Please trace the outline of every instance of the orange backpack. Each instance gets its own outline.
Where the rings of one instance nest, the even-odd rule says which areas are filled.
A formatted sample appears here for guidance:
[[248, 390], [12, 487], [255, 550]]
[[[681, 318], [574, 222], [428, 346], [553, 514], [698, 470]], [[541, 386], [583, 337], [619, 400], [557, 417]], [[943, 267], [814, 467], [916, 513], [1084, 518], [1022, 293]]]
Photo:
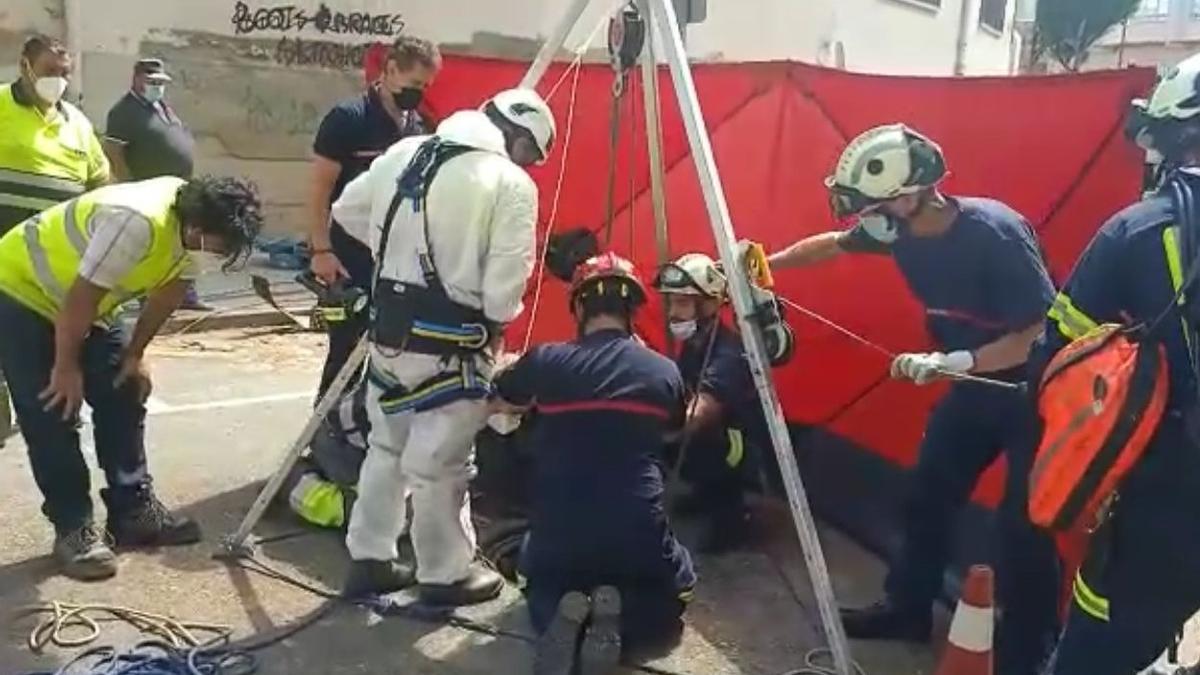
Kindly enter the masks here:
[[1034, 524], [1060, 533], [1078, 527], [1090, 529], [1098, 522], [1124, 477], [1142, 456], [1165, 411], [1168, 391], [1168, 373], [1165, 346], [1155, 341], [1138, 342], [1124, 326], [1105, 324], [1065, 347], [1052, 360], [1044, 373], [1038, 395], [1038, 410], [1043, 423], [1043, 432], [1030, 478], [1029, 513]]

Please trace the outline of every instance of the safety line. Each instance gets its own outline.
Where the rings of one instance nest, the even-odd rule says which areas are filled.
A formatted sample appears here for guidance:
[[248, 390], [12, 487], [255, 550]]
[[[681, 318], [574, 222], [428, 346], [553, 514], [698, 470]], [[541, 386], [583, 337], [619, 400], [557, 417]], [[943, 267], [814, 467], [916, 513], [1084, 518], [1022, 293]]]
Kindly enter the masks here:
[[574, 126], [579, 80], [583, 68], [576, 68], [568, 111], [567, 126], [563, 140], [562, 161], [543, 242], [542, 248], [536, 262], [537, 268], [535, 276], [533, 301], [530, 308], [530, 314], [522, 349], [522, 353], [527, 352], [531, 343], [539, 310], [545, 278], [546, 257], [552, 236], [557, 224], [558, 212], [567, 170]]
[[857, 342], [890, 358], [895, 358], [898, 354], [844, 327], [816, 312], [808, 309], [781, 295], [775, 295], [781, 302], [826, 326], [833, 329]]

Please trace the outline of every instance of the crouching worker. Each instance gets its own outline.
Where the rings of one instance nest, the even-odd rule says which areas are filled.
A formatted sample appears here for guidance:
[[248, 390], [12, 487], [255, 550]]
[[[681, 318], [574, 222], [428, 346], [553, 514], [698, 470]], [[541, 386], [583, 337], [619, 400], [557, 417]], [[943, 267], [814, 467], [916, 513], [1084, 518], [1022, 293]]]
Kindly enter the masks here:
[[309, 446], [309, 453], [299, 460], [280, 492], [280, 501], [307, 523], [320, 527], [341, 529], [346, 526], [356, 495], [356, 487], [361, 467], [367, 453], [370, 426], [366, 406], [367, 385], [361, 381], [354, 389], [344, 393], [322, 422]]
[[[80, 448], [76, 419], [83, 399], [92, 407], [96, 454], [109, 486], [100, 493], [107, 506], [109, 535], [118, 546], [188, 544], [200, 539], [198, 524], [169, 512], [152, 492], [144, 444], [145, 401], [151, 384], [141, 359], [149, 342], [184, 298], [189, 279], [203, 272], [225, 267], [248, 254], [261, 225], [260, 201], [252, 186], [236, 179], [203, 177], [189, 181], [166, 177], [100, 188], [49, 209], [23, 222], [0, 239], [0, 358], [37, 484], [44, 498], [43, 510], [56, 530], [54, 552], [66, 575], [80, 579], [99, 579], [114, 576], [118, 564], [104, 532], [94, 526], [88, 468]], [[124, 301], [149, 296], [131, 337], [116, 328], [116, 314]]]
[[681, 445], [682, 476], [694, 485], [681, 510], [704, 515], [708, 524], [699, 547], [706, 553], [722, 553], [744, 544], [748, 534], [744, 487], [747, 436], [764, 428], [754, 383], [748, 367], [740, 337], [720, 319], [720, 311], [726, 297], [726, 279], [712, 258], [696, 253], [684, 255], [661, 270], [655, 281], [655, 287], [663, 296], [672, 336], [681, 343], [676, 362], [681, 372], [689, 402]]
[[500, 407], [535, 408], [540, 419], [530, 438], [534, 460], [531, 527], [521, 564], [532, 623], [542, 636], [534, 672], [540, 675], [571, 674], [582, 627], [588, 626], [579, 655], [583, 673], [609, 673], [616, 665], [624, 647], [627, 658], [671, 648], [682, 633], [681, 617], [696, 580], [689, 553], [674, 537], [665, 514], [663, 473], [658, 458], [666, 436], [679, 430], [683, 421], [683, 382], [674, 363], [639, 343], [632, 335], [633, 316], [646, 300], [645, 291], [630, 263], [610, 253], [586, 261], [577, 271], [568, 297], [580, 336], [573, 342], [538, 345], [495, 379]]
[[344, 590], [350, 596], [395, 591], [414, 582], [414, 572], [399, 563], [396, 542], [405, 525], [405, 500], [411, 496], [413, 519], [411, 529], [420, 599], [432, 605], [467, 605], [497, 597], [504, 583], [499, 574], [475, 562], [476, 536], [471, 522], [468, 484], [474, 476], [473, 441], [487, 421], [492, 361], [505, 324], [520, 315], [526, 282], [532, 270], [538, 189], [522, 167], [545, 161], [553, 144], [556, 123], [547, 104], [530, 89], [498, 93], [481, 111], [459, 111], [440, 125], [435, 136], [412, 137], [395, 144], [349, 185], [333, 207], [333, 218], [352, 236], [370, 245], [377, 262], [372, 300], [367, 405], [370, 422], [369, 447], [360, 475], [346, 541], [353, 565]]

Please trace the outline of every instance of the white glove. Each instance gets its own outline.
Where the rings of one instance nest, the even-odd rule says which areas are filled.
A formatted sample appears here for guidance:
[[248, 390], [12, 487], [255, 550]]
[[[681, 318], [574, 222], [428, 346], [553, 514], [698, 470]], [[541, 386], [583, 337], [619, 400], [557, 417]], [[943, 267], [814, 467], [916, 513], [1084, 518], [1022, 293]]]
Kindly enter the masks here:
[[951, 374], [966, 374], [975, 366], [974, 358], [971, 352], [963, 350], [947, 354], [938, 352], [932, 353], [911, 353], [899, 355], [891, 364], [891, 377], [899, 379], [908, 379], [919, 385], [925, 385]]
[[521, 424], [522, 416], [519, 414], [495, 413], [488, 418], [487, 425], [494, 431], [503, 436], [507, 436], [515, 433]]

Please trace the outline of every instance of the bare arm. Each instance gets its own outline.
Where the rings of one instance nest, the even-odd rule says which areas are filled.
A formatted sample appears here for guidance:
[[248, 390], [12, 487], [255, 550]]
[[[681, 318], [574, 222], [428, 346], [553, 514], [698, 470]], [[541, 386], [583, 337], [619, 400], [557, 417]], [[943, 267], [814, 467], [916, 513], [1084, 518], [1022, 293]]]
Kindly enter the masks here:
[[846, 236], [844, 232], [832, 231], [810, 236], [788, 247], [769, 256], [768, 261], [772, 269], [788, 269], [805, 267], [835, 258], [846, 251], [841, 245], [841, 241]]
[[330, 199], [341, 170], [340, 164], [320, 155], [313, 155], [309, 194], [310, 226], [310, 239], [315, 250], [331, 248], [330, 231]]
[[992, 342], [976, 350], [974, 354], [975, 366], [971, 371], [978, 373], [991, 373], [1007, 370], [1022, 365], [1027, 361], [1031, 348], [1044, 329], [1044, 324], [1039, 322], [1017, 332], [1007, 334]]
[[186, 293], [189, 282], [183, 279], [178, 279], [150, 293], [142, 310], [125, 351], [130, 357], [141, 358], [150, 342], [182, 302]]
[[125, 148], [125, 144], [113, 140], [106, 137], [102, 142], [104, 151], [108, 158], [111, 169], [111, 177], [114, 182], [125, 182], [131, 180], [131, 174], [126, 161]]
[[39, 396], [48, 411], [61, 406], [63, 420], [73, 419], [80, 407], [83, 399], [83, 377], [81, 359], [82, 346], [96, 318], [99, 304], [108, 290], [92, 283], [81, 277], [77, 277], [67, 294], [63, 304], [55, 319], [55, 355], [48, 385]]

